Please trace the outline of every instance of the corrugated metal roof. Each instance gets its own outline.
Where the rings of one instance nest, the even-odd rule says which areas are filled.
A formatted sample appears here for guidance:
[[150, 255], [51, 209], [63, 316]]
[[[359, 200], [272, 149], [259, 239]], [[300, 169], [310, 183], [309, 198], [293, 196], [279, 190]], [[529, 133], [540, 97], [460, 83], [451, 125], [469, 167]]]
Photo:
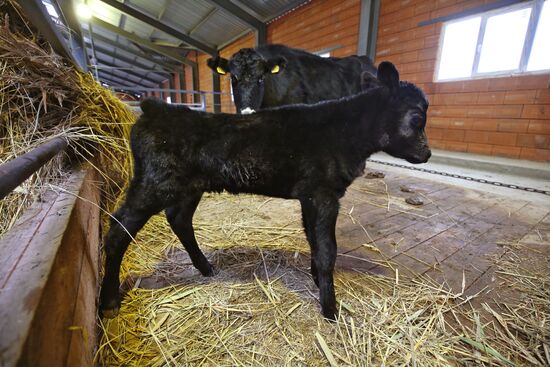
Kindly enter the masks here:
[[300, 4], [310, 2], [308, 1], [286, 0], [235, 0], [232, 2], [238, 5], [247, 10], [247, 11], [261, 20], [265, 22], [268, 21], [277, 16], [300, 5]]
[[[218, 6], [210, 0], [118, 0], [128, 6], [164, 23], [174, 29], [193, 38], [207, 46], [215, 49], [231, 41], [252, 28], [237, 16]], [[113, 64], [126, 66], [127, 69], [132, 67], [159, 71], [163, 68], [157, 64], [161, 61], [166, 62], [166, 58], [146, 49], [127, 40], [122, 37], [100, 27], [94, 26], [92, 36], [97, 35], [93, 42], [97, 46], [96, 55], [103, 60], [109, 60]], [[182, 55], [191, 47], [179, 39], [155, 28], [133, 17], [123, 14], [118, 10], [104, 3], [100, 0], [88, 0], [93, 16], [100, 19], [148, 41], [152, 41]], [[231, 0], [231, 2], [252, 16], [264, 23], [310, 0]], [[140, 82], [137, 77], [131, 75], [132, 70], [117, 69], [112, 69], [108, 72], [131, 81]], [[161, 74], [147, 74], [147, 78], [161, 81], [167, 78]], [[118, 46], [102, 40], [116, 40]], [[83, 20], [83, 28], [87, 31], [87, 23]], [[91, 55], [91, 46], [87, 51]], [[127, 51], [117, 48], [119, 47], [127, 49]], [[76, 0], [77, 3], [85, 0]]]

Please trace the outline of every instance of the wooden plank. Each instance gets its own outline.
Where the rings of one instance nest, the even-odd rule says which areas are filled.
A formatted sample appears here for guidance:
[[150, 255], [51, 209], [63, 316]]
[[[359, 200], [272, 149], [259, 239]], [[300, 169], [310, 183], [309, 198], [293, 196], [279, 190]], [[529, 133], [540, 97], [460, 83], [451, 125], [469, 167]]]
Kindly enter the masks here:
[[[439, 209], [437, 204], [428, 204], [429, 210], [433, 210], [433, 214], [438, 214], [430, 218], [419, 220], [415, 217], [409, 214], [393, 217], [396, 224], [393, 228], [395, 231], [387, 230], [382, 230], [379, 236], [373, 236], [376, 243], [375, 246], [387, 256], [391, 257], [416, 245], [448, 229], [454, 225], [467, 219], [472, 215], [482, 211], [491, 205], [496, 205], [496, 202], [479, 203], [477, 199], [463, 200], [452, 200], [452, 205], [445, 203], [446, 210], [444, 212]], [[403, 217], [406, 218], [411, 217], [416, 219], [403, 221]], [[406, 225], [400, 226], [398, 224], [401, 220]], [[476, 210], [471, 209], [476, 207]]]
[[[463, 243], [463, 239], [457, 238], [456, 233], [467, 221], [473, 221], [472, 217], [486, 210], [492, 206], [496, 206], [497, 202], [493, 200], [480, 202], [473, 199], [448, 210], [445, 215], [431, 218], [392, 235], [393, 238], [388, 238], [378, 242], [376, 246], [384, 255], [398, 266], [402, 265], [406, 270], [403, 275], [415, 276], [431, 269], [443, 259], [447, 257], [442, 252], [456, 251]], [[473, 207], [477, 211], [471, 211]]]
[[[445, 282], [456, 292], [462, 291], [463, 281], [463, 273], [466, 278], [465, 289], [467, 289], [490, 268], [491, 262], [488, 257], [492, 255], [502, 255], [505, 250], [496, 244], [500, 240], [508, 241], [525, 234], [529, 228], [515, 221], [515, 215], [523, 209], [528, 209], [527, 203], [520, 201], [507, 201], [505, 208], [500, 204], [482, 213], [474, 219], [477, 221], [470, 224], [475, 225], [475, 230], [462, 233], [465, 244], [442, 261], [438, 271], [432, 270], [426, 271], [424, 274], [439, 282]], [[479, 229], [489, 227], [489, 229]]]
[[72, 215], [63, 235], [62, 242], [59, 248], [45, 286], [39, 300], [31, 327], [27, 335], [23, 351], [17, 365], [41, 367], [54, 366], [64, 366], [66, 361], [72, 332], [69, 330], [75, 309], [82, 261], [82, 252], [79, 247], [85, 240], [84, 234], [77, 229], [79, 217]]
[[[46, 205], [43, 212], [41, 212], [31, 221], [27, 218], [17, 224], [0, 242], [0, 248], [3, 254], [21, 247], [19, 254], [16, 258], [12, 257], [8, 267], [2, 269], [2, 279], [0, 303], [0, 329], [2, 334], [0, 338], [0, 361], [2, 366], [13, 366], [19, 358], [33, 319], [55, 259], [64, 232], [69, 220], [69, 214], [74, 206], [76, 199], [76, 195], [84, 178], [84, 173], [80, 172], [71, 177], [68, 183], [64, 186], [69, 193], [51, 193], [46, 196], [49, 200], [54, 200], [50, 206]], [[30, 235], [29, 228], [35, 228]], [[29, 227], [30, 223], [35, 226]]]
[[[99, 190], [94, 170], [76, 172], [64, 186], [65, 191], [48, 193], [45, 197], [49, 198], [47, 203], [38, 203], [32, 206], [30, 212], [35, 218], [29, 218], [27, 212], [11, 231], [0, 241], [0, 250], [13, 249], [16, 255], [3, 262], [10, 266], [2, 269], [3, 288], [0, 294], [0, 366], [54, 366], [93, 365], [93, 350], [96, 344], [96, 301], [98, 282], [99, 209], [96, 204], [99, 199]], [[23, 243], [18, 239], [19, 235], [24, 239]]]
[[[536, 233], [536, 229], [540, 223], [542, 223], [549, 214], [549, 210], [532, 203], [530, 203], [514, 213], [513, 215], [504, 219], [503, 223], [497, 225], [479, 241], [480, 243], [470, 252], [474, 256], [492, 256], [496, 258], [501, 257], [510, 249], [502, 244], [508, 243], [512, 244], [516, 242], [523, 244], [526, 237], [541, 239], [540, 233]], [[491, 265], [485, 270], [485, 272], [472, 282], [467, 289], [468, 294], [474, 294], [484, 289], [488, 292], [495, 288], [496, 275], [495, 274], [496, 267], [491, 261]], [[543, 243], [542, 249], [547, 251], [550, 244], [550, 241], [542, 239], [541, 243]], [[489, 244], [488, 248], [484, 248], [483, 244]], [[544, 251], [540, 254], [544, 257]]]
[[[81, 220], [80, 227], [84, 232], [86, 239], [82, 247], [83, 252], [79, 286], [74, 316], [72, 322], [72, 330], [69, 351], [66, 366], [92, 366], [95, 347], [97, 343], [97, 323], [96, 319], [97, 311], [97, 300], [99, 281], [100, 258], [99, 254], [100, 232], [99, 234], [100, 212], [97, 206], [84, 202], [79, 202], [77, 209], [81, 212], [79, 216]], [[100, 203], [100, 196], [97, 184], [93, 179], [98, 176], [89, 174], [85, 182], [81, 195], [93, 203]]]

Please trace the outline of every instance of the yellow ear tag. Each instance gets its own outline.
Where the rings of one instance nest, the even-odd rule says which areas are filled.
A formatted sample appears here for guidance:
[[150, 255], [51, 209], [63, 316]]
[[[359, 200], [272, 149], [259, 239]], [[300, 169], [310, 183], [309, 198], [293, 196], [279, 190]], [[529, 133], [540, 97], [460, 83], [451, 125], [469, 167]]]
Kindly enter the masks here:
[[271, 73], [274, 74], [278, 73], [280, 70], [280, 69], [279, 65], [275, 65], [271, 70]]
[[227, 74], [226, 73], [225, 70], [218, 66], [216, 69], [217, 73], [223, 75]]

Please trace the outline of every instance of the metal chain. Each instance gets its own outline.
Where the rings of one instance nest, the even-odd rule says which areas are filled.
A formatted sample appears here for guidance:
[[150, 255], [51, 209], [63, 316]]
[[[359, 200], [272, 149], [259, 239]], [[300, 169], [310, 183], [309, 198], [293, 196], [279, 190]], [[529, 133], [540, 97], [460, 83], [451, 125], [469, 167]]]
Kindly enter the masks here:
[[417, 167], [413, 167], [400, 164], [393, 163], [370, 159], [367, 160], [370, 162], [390, 166], [402, 168], [434, 174], [450, 177], [462, 179], [496, 186], [503, 187], [520, 190], [547, 195], [550, 195], [550, 191], [535, 188], [503, 183], [501, 182], [477, 178], [456, 174], [438, 171], [435, 170]]

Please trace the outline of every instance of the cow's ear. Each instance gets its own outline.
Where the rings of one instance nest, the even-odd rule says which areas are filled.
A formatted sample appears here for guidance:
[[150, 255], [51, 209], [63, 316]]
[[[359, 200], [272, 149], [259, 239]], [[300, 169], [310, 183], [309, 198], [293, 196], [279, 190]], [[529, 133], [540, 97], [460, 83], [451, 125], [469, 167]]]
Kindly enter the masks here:
[[377, 77], [369, 72], [368, 71], [364, 71], [361, 75], [361, 91], [365, 91], [372, 88], [379, 87], [381, 84]]
[[378, 80], [385, 86], [389, 88], [392, 92], [399, 88], [399, 73], [395, 66], [390, 62], [385, 61], [380, 63], [378, 67], [377, 76]]
[[273, 74], [277, 74], [281, 72], [286, 66], [287, 60], [283, 57], [278, 57], [270, 59], [266, 63], [266, 71], [269, 73]]
[[217, 56], [213, 58], [209, 58], [207, 61], [207, 64], [212, 70], [221, 75], [225, 75], [228, 71], [228, 60], [224, 58]]

